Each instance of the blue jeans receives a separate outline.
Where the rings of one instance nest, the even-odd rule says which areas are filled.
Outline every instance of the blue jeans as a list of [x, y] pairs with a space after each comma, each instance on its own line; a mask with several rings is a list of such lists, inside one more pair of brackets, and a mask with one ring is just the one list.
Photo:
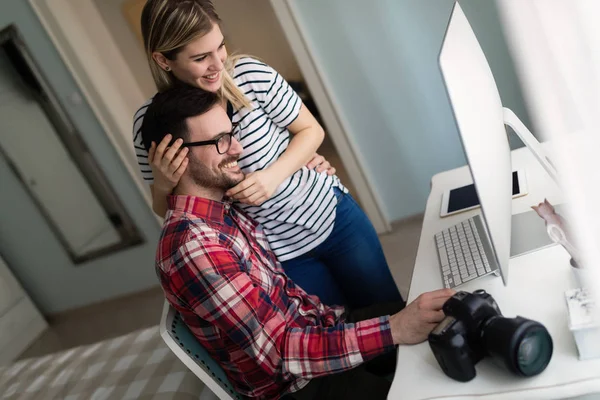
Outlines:
[[336, 217], [333, 230], [325, 241], [312, 250], [296, 258], [282, 262], [283, 268], [292, 280], [310, 294], [316, 294], [325, 305], [345, 305], [352, 309], [361, 308], [380, 303], [403, 301], [401, 296], [390, 272], [377, 233], [366, 215], [351, 196], [334, 187], [337, 200]]

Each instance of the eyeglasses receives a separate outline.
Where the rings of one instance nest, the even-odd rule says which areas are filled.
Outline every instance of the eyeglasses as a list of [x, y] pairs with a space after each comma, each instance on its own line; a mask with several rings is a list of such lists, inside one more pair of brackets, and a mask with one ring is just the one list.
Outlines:
[[191, 147], [211, 145], [215, 145], [216, 149], [219, 154], [224, 154], [231, 148], [232, 138], [237, 128], [238, 124], [233, 124], [231, 132], [225, 133], [212, 140], [191, 142], [187, 143], [183, 143], [181, 147]]

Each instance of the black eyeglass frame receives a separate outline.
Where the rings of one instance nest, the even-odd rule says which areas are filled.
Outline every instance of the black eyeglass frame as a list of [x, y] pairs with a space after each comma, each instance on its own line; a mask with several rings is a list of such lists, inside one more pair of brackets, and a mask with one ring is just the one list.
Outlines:
[[[236, 130], [239, 124], [232, 124], [232, 129], [230, 132], [219, 135], [217, 138], [211, 140], [191, 142], [183, 143], [180, 147], [191, 147], [211, 145], [215, 145], [216, 149], [219, 154], [225, 154], [230, 149], [233, 137]], [[219, 142], [226, 137], [229, 136], [229, 144], [227, 148], [222, 153], [219, 149]]]

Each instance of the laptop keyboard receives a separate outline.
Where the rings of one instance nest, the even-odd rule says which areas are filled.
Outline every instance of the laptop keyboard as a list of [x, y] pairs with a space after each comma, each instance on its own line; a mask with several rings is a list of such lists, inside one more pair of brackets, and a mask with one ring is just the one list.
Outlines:
[[479, 214], [471, 218], [442, 231], [435, 235], [435, 239], [440, 262], [440, 267], [444, 288], [452, 288], [479, 277], [495, 272], [498, 268], [492, 253], [489, 241], [484, 228]]

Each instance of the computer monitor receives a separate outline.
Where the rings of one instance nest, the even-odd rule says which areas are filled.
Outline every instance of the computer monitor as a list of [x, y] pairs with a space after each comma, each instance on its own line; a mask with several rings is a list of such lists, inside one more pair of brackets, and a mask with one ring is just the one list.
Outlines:
[[449, 21], [439, 57], [439, 63], [448, 96], [476, 190], [480, 201], [483, 220], [489, 236], [504, 285], [507, 285], [511, 237], [512, 193], [512, 170], [510, 149], [504, 122], [504, 112], [499, 93], [489, 65], [473, 31], [459, 4], [455, 3]]

